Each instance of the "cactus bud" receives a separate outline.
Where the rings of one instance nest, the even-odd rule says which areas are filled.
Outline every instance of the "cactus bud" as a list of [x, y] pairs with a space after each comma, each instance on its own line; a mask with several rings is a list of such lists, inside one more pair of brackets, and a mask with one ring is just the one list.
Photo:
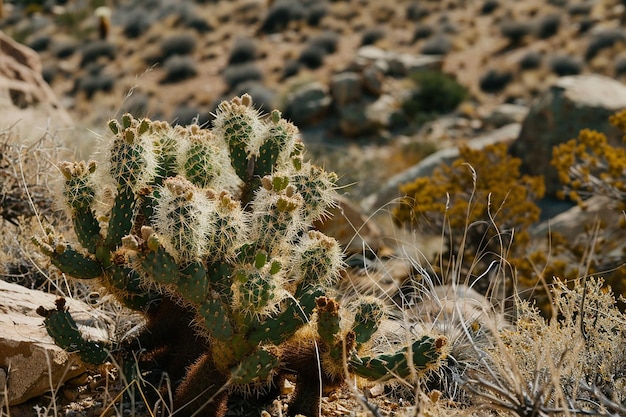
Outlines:
[[122, 125], [123, 129], [128, 129], [131, 125], [133, 120], [134, 120], [133, 116], [129, 113], [127, 113], [122, 116]]
[[121, 127], [117, 120], [113, 119], [108, 122], [108, 126], [111, 131], [114, 135], [117, 135], [121, 129]]

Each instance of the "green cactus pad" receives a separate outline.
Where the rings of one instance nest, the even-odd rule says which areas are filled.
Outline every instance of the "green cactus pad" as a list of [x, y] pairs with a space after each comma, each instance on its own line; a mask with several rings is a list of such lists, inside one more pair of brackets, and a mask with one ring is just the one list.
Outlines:
[[317, 321], [317, 331], [322, 340], [329, 346], [334, 346], [340, 333], [339, 304], [333, 299], [322, 296], [316, 299], [317, 311], [318, 318]]
[[[392, 354], [383, 354], [376, 356], [359, 358], [355, 356], [351, 359], [349, 364], [351, 371], [358, 375], [371, 380], [387, 380], [395, 377], [404, 379], [410, 376], [413, 368], [419, 374], [429, 369], [435, 368], [441, 364], [447, 353], [447, 339], [443, 337], [436, 337], [424, 336], [414, 342], [410, 347], [406, 347]], [[406, 361], [409, 356], [413, 359], [411, 365]]]
[[93, 161], [88, 162], [82, 161], [75, 163], [65, 161], [58, 166], [65, 178], [65, 182], [63, 190], [63, 195], [66, 203], [70, 210], [83, 210], [91, 206], [95, 197], [95, 190], [91, 175], [96, 171], [97, 164]]
[[181, 176], [166, 179], [162, 188], [155, 190], [153, 198], [157, 203], [152, 221], [159, 235], [159, 240], [169, 253], [181, 264], [188, 262], [196, 262], [206, 254], [209, 222], [207, 218], [214, 208], [214, 204], [205, 193]]
[[133, 224], [136, 201], [134, 191], [129, 187], [125, 186], [120, 188], [114, 202], [108, 225], [107, 236], [104, 245], [112, 252], [121, 243], [121, 239], [131, 231]]
[[177, 159], [178, 151], [178, 145], [179, 141], [177, 137], [181, 133], [177, 130], [172, 128], [168, 123], [162, 122], [151, 122], [153, 137], [156, 137], [155, 146], [155, 151], [157, 159], [157, 167], [155, 179], [155, 184], [160, 185], [165, 178], [176, 176], [178, 173]]
[[77, 236], [79, 242], [90, 254], [95, 254], [97, 245], [100, 241], [101, 238], [100, 233], [100, 225], [93, 212], [90, 208], [75, 211], [73, 218], [74, 230]]
[[102, 276], [103, 272], [101, 264], [92, 258], [81, 253], [74, 249], [69, 245], [67, 245], [63, 248], [57, 247], [53, 254], [49, 255], [52, 263], [63, 272], [77, 279], [93, 279]]
[[229, 102], [222, 102], [218, 107], [214, 124], [216, 131], [220, 133], [229, 148], [231, 164], [239, 178], [247, 182], [253, 176], [253, 160], [249, 157], [256, 152], [255, 144], [263, 127], [263, 125], [259, 119], [258, 114], [251, 106], [251, 99], [249, 95], [245, 95], [240, 98], [236, 98]]
[[284, 192], [277, 193], [273, 190], [265, 188], [260, 188], [253, 203], [252, 224], [252, 238], [256, 240], [257, 247], [265, 249], [271, 254], [274, 249], [281, 249], [282, 245], [291, 243], [295, 236], [306, 224], [300, 217], [301, 209], [303, 202], [302, 198], [298, 193], [293, 194], [293, 190], [289, 186]]
[[106, 273], [102, 277], [103, 283], [115, 294], [117, 298], [124, 306], [137, 311], [146, 311], [160, 296], [157, 292], [146, 289], [142, 284], [141, 275], [135, 270], [129, 267], [122, 265], [112, 264], [106, 269]]
[[242, 359], [238, 365], [231, 370], [232, 383], [241, 385], [267, 382], [276, 371], [280, 364], [280, 359], [274, 354], [265, 349], [261, 348], [248, 356]]
[[295, 126], [280, 118], [280, 112], [274, 111], [272, 114], [272, 124], [267, 131], [262, 144], [259, 149], [258, 155], [255, 161], [254, 174], [261, 177], [272, 174], [280, 158], [285, 159], [289, 156], [293, 149], [298, 132]]
[[76, 352], [83, 362], [96, 365], [104, 363], [108, 357], [108, 353], [102, 345], [93, 341], [85, 340], [80, 333], [77, 325], [65, 306], [65, 299], [59, 298], [56, 302], [57, 308], [52, 310], [48, 310], [42, 307], [37, 308], [37, 313], [45, 317], [44, 324], [47, 332], [54, 340], [57, 345], [69, 352]]
[[173, 285], [177, 283], [179, 278], [179, 267], [174, 258], [162, 247], [158, 247], [156, 251], [150, 251], [140, 256], [140, 260], [143, 271], [157, 283], [165, 285]]
[[285, 299], [285, 305], [281, 313], [275, 317], [268, 318], [253, 331], [248, 334], [248, 340], [255, 345], [264, 342], [279, 345], [287, 340], [294, 335], [296, 331], [309, 321], [315, 307], [315, 300], [325, 293], [320, 289], [310, 289], [301, 293], [296, 291], [296, 297]]
[[220, 167], [215, 165], [215, 154], [219, 151], [213, 147], [202, 144], [195, 144], [188, 149], [186, 157], [184, 159], [183, 168], [187, 179], [200, 188], [208, 188], [218, 176]]
[[224, 297], [230, 299], [232, 295], [231, 278], [232, 269], [229, 264], [223, 263], [209, 263], [206, 268], [210, 287], [219, 293]]
[[248, 241], [248, 235], [249, 231], [248, 218], [238, 201], [234, 199], [228, 192], [223, 192], [213, 198], [216, 206], [214, 212], [209, 216], [206, 219], [209, 224], [205, 237], [206, 247], [206, 252], [211, 262], [225, 262], [235, 258], [236, 253], [239, 248]]
[[257, 269], [254, 267], [246, 267], [235, 272], [234, 277], [234, 308], [246, 317], [253, 318], [266, 317], [277, 311], [279, 302], [282, 300], [282, 294], [280, 290], [280, 278], [275, 274], [269, 274], [270, 265], [268, 264], [262, 269]]
[[[145, 154], [146, 150], [139, 144], [133, 142], [137, 139], [132, 130], [125, 130], [126, 136], [123, 138], [117, 138], [111, 152], [111, 164], [110, 173], [112, 178], [115, 179], [120, 187], [133, 187], [137, 185], [145, 175], [145, 171], [148, 167], [145, 158]], [[127, 140], [131, 138], [131, 143]]]
[[209, 299], [201, 304], [197, 310], [203, 319], [204, 324], [209, 336], [218, 340], [225, 342], [232, 338], [233, 334], [233, 329], [231, 324], [227, 315], [228, 311], [226, 307], [219, 299]]
[[352, 330], [355, 335], [355, 340], [358, 345], [368, 342], [373, 334], [377, 330], [384, 315], [381, 303], [378, 299], [372, 298], [367, 300], [363, 300], [356, 306], [355, 321]]
[[304, 216], [306, 220], [312, 222], [324, 218], [329, 208], [335, 204], [334, 200], [336, 196], [336, 187], [337, 177], [335, 173], [330, 173], [325, 171], [321, 168], [307, 163], [293, 177], [292, 181], [297, 187], [305, 202], [304, 206], [305, 212]]
[[338, 242], [334, 239], [329, 237], [318, 231], [310, 231], [303, 235], [296, 249], [296, 269], [300, 276], [300, 279], [304, 282], [313, 285], [321, 284], [327, 286], [334, 284], [338, 277], [338, 273], [343, 266], [343, 259], [342, 251]]
[[203, 264], [199, 262], [190, 262], [190, 263], [181, 268], [177, 288], [184, 299], [195, 304], [200, 304], [206, 299], [208, 291], [208, 278], [206, 275], [206, 270]]

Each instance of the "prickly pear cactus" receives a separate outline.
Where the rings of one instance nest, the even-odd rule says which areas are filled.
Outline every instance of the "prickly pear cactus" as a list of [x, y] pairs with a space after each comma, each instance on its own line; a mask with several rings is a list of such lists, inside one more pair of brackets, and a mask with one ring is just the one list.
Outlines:
[[[73, 246], [49, 229], [47, 236], [33, 240], [61, 271], [77, 279], [96, 280], [128, 307], [149, 313], [166, 297], [191, 308], [196, 314], [191, 323], [206, 342], [208, 352], [203, 360], [225, 377], [225, 381], [244, 390], [271, 385], [283, 368], [290, 368], [283, 350], [297, 334], [315, 334], [297, 331], [317, 321], [317, 339], [322, 346], [322, 363], [346, 363], [349, 370], [370, 379], [384, 379], [387, 371], [405, 376], [411, 360], [419, 369], [437, 365], [445, 354], [445, 339], [424, 337], [410, 347], [385, 357], [359, 357], [383, 317], [383, 309], [376, 300], [367, 299], [358, 304], [351, 327], [340, 321], [339, 304], [329, 296], [344, 264], [338, 243], [311, 226], [333, 205], [337, 177], [303, 159], [304, 148], [295, 126], [281, 118], [280, 112], [276, 111], [262, 119], [247, 95], [219, 104], [212, 130], [196, 126], [180, 127], [146, 119], [138, 120], [128, 114], [108, 124], [114, 136], [102, 162], [63, 163], [60, 168], [65, 178], [63, 195], [80, 247]], [[107, 358], [93, 354], [94, 347], [79, 340], [75, 327], [57, 324], [72, 321], [65, 309], [45, 310], [47, 330], [62, 347], [73, 346], [77, 351], [89, 347], [89, 361]], [[328, 373], [339, 375], [345, 368]]]

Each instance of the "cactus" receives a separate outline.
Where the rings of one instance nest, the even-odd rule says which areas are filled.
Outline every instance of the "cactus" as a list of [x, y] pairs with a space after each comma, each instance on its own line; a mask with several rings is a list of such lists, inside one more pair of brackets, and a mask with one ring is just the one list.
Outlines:
[[423, 373], [437, 364], [437, 362], [446, 348], [447, 340], [442, 337], [436, 337], [424, 336], [414, 342], [410, 347], [406, 347], [392, 354], [383, 354], [373, 357], [361, 357], [355, 356], [351, 358], [350, 365], [351, 370], [356, 374], [365, 378], [376, 380], [386, 380], [395, 377], [404, 379], [410, 376], [413, 370], [419, 373]]
[[[406, 376], [405, 368], [435, 368], [445, 355], [445, 339], [426, 338], [389, 356], [362, 356], [384, 313], [381, 305], [368, 298], [358, 303], [351, 328], [341, 318], [340, 305], [330, 294], [344, 264], [338, 242], [313, 228], [313, 222], [323, 218], [334, 202], [337, 176], [303, 160], [304, 145], [298, 138], [298, 130], [275, 110], [266, 121], [252, 107], [249, 95], [219, 104], [214, 127], [209, 130], [195, 125], [174, 128], [165, 123], [124, 115], [120, 122], [111, 121], [112, 144], [104, 161], [61, 165], [65, 180], [63, 196], [81, 248], [74, 246], [50, 229], [48, 235], [34, 241], [59, 269], [74, 278], [96, 280], [127, 306], [146, 313], [148, 330], [136, 346], [129, 344], [126, 349], [153, 348], [177, 343], [197, 346], [183, 368], [188, 368], [176, 395], [175, 406], [193, 398], [200, 404], [211, 398], [215, 414], [230, 393], [266, 392], [288, 370], [300, 370], [304, 376], [316, 371], [315, 344], [321, 346], [323, 373], [336, 382], [345, 379], [344, 370], [372, 379], [383, 379], [384, 369]], [[94, 346], [81, 338], [67, 311], [61, 308], [53, 312], [41, 308], [47, 330], [62, 347], [76, 351], [91, 363], [107, 359], [93, 354]], [[184, 327], [193, 327], [196, 339], [171, 342], [160, 327], [160, 306], [177, 306]], [[229, 389], [209, 385], [205, 376], [216, 372]], [[294, 409], [316, 405], [294, 404]], [[311, 397], [296, 396], [295, 402]]]
[[48, 333], [60, 347], [70, 352], [76, 351], [83, 362], [91, 364], [101, 364], [107, 359], [108, 353], [105, 347], [98, 343], [93, 341], [85, 340], [80, 333], [77, 325], [69, 313], [65, 305], [66, 301], [63, 297], [56, 300], [56, 308], [50, 310], [40, 307], [36, 310], [38, 314], [45, 317], [44, 323]]

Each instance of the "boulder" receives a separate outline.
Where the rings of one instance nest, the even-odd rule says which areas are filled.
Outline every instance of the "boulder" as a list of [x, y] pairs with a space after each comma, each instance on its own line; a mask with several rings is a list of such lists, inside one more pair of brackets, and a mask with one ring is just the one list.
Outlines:
[[415, 54], [403, 54], [392, 51], [386, 51], [372, 45], [368, 45], [360, 48], [357, 52], [354, 64], [359, 67], [363, 68], [373, 64], [385, 73], [391, 74], [395, 76], [405, 76], [414, 72], [428, 70], [440, 70], [442, 66], [443, 60], [441, 56]]
[[340, 107], [352, 102], [358, 101], [361, 97], [362, 93], [361, 86], [361, 78], [360, 74], [353, 72], [343, 72], [332, 76], [330, 82], [330, 91], [333, 99], [336, 106]]
[[369, 104], [365, 110], [365, 114], [370, 125], [381, 128], [388, 128], [393, 126], [394, 119], [401, 120], [403, 114], [402, 111], [402, 102], [396, 97], [390, 94], [383, 94], [373, 102]]
[[553, 147], [578, 136], [579, 131], [585, 128], [604, 132], [612, 144], [620, 143], [622, 134], [619, 130], [611, 126], [607, 120], [610, 115], [626, 107], [626, 86], [614, 79], [599, 75], [580, 75], [559, 78], [545, 93], [541, 95], [524, 120], [520, 134], [511, 147], [511, 154], [522, 160], [522, 172], [531, 175], [544, 175], [546, 182], [546, 197], [552, 197], [560, 188], [557, 172], [550, 164]]
[[0, 113], [2, 117], [0, 121], [0, 131], [11, 127], [21, 141], [27, 143], [40, 138], [47, 132], [54, 134], [59, 130], [72, 126], [71, 116], [66, 112], [50, 87], [43, 79], [41, 62], [36, 52], [29, 48], [18, 43], [0, 30]]
[[378, 67], [372, 64], [365, 67], [362, 72], [363, 82], [363, 87], [366, 92], [376, 97], [380, 96], [383, 93], [384, 75], [383, 71]]
[[[27, 288], [0, 280], [0, 385], [0, 391], [6, 390], [5, 394], [0, 396], [0, 409], [6, 406], [5, 401], [10, 405], [16, 405], [55, 389], [66, 381], [86, 372], [85, 368], [74, 354], [69, 354], [56, 345], [43, 326], [43, 318], [36, 314], [37, 307], [53, 308], [57, 296]], [[67, 299], [67, 305], [79, 325], [96, 316], [92, 307], [77, 300]], [[102, 332], [93, 327], [88, 330], [81, 325], [81, 329], [94, 338], [104, 339]]]
[[332, 100], [329, 94], [326, 86], [319, 82], [314, 81], [301, 85], [295, 88], [287, 97], [285, 108], [285, 117], [294, 123], [299, 126], [309, 124], [318, 120], [324, 116], [330, 107]]
[[368, 117], [367, 110], [365, 102], [360, 102], [356, 103], [353, 103], [340, 107], [337, 112], [339, 117], [338, 125], [339, 129], [343, 136], [350, 138], [376, 133], [375, 125]]

